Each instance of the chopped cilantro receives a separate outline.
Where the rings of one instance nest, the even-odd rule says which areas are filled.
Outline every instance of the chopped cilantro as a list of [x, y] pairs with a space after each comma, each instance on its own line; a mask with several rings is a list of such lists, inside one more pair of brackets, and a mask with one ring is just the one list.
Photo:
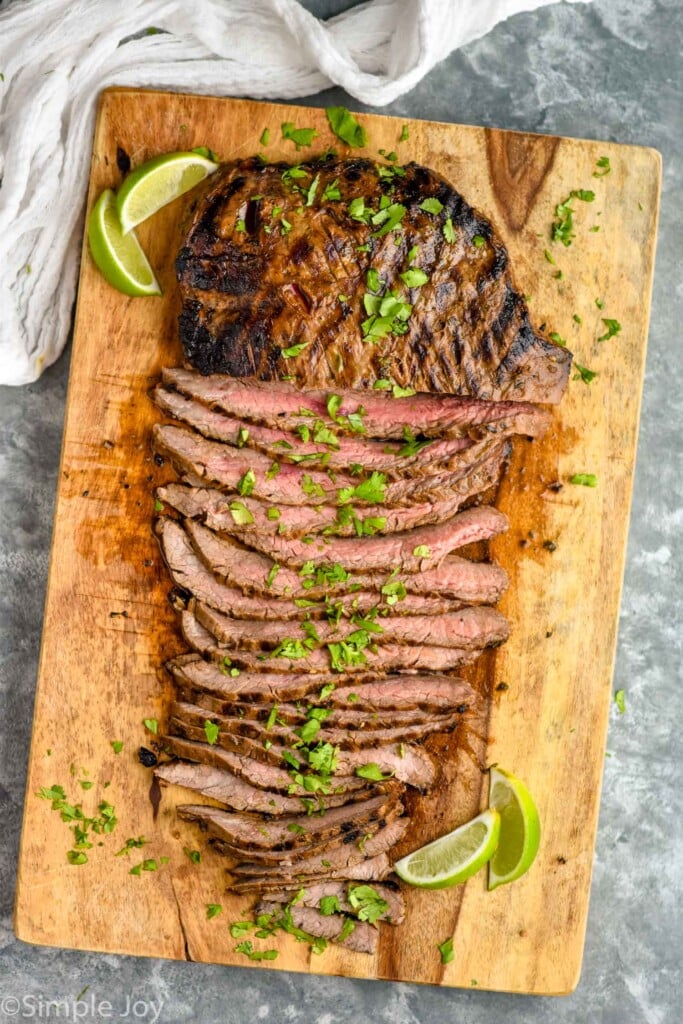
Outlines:
[[598, 376], [598, 373], [580, 365], [575, 362], [574, 364], [574, 368], [577, 372], [573, 375], [573, 380], [581, 380], [588, 385]]
[[335, 689], [335, 683], [329, 683], [323, 686], [318, 696], [318, 700], [322, 702], [326, 700], [332, 693]]
[[269, 507], [266, 513], [267, 519], [273, 521], [279, 520], [281, 516], [281, 513], [279, 509], [275, 507]]
[[192, 850], [188, 848], [184, 848], [184, 852], [193, 864], [199, 864], [201, 861], [201, 855], [200, 851], [196, 850]]
[[281, 350], [282, 357], [286, 359], [296, 357], [312, 342], [307, 342], [299, 343], [285, 349]]
[[162, 501], [157, 498], [156, 497], [154, 504], [154, 511], [157, 512], [162, 512], [164, 508], [164, 505]]
[[239, 494], [244, 497], [252, 494], [256, 483], [256, 478], [253, 469], [249, 468], [238, 481], [237, 488]]
[[439, 213], [443, 210], [443, 204], [435, 197], [428, 197], [419, 204], [419, 208], [425, 212], [435, 215]]
[[326, 115], [331, 129], [336, 136], [351, 147], [358, 148], [366, 147], [367, 137], [365, 130], [347, 108], [340, 106], [326, 108]]
[[386, 479], [385, 475], [374, 470], [371, 475], [364, 481], [354, 487], [343, 488], [338, 491], [339, 503], [345, 504], [354, 499], [368, 502], [370, 504], [382, 504], [385, 497]]
[[308, 207], [312, 206], [314, 201], [319, 184], [320, 178], [320, 174], [316, 174], [311, 184], [306, 193], [306, 200], [305, 205]]
[[382, 286], [378, 271], [373, 268], [367, 270], [366, 279], [367, 286], [371, 292], [378, 293]]
[[371, 762], [366, 764], [358, 766], [356, 769], [355, 774], [359, 777], [373, 781], [380, 781], [391, 778], [394, 773], [392, 772], [385, 774], [382, 772], [378, 764]]
[[456, 242], [456, 233], [452, 222], [452, 218], [448, 217], [443, 225], [442, 230], [445, 239], [450, 245]]
[[248, 525], [254, 522], [254, 517], [250, 511], [242, 502], [237, 501], [233, 501], [229, 503], [229, 508], [232, 518], [236, 525]]
[[334, 181], [326, 186], [323, 192], [322, 197], [323, 201], [337, 201], [341, 200], [341, 193], [338, 184], [338, 179], [334, 179]]
[[281, 124], [282, 138], [293, 142], [298, 150], [302, 147], [310, 146], [318, 133], [315, 129], [309, 128], [296, 128], [293, 122], [285, 122]]
[[335, 895], [331, 895], [322, 897], [319, 904], [319, 911], [324, 916], [330, 916], [335, 913], [339, 913], [341, 909], [338, 897]]
[[278, 954], [278, 950], [274, 949], [260, 950], [255, 950], [251, 941], [246, 940], [235, 946], [235, 951], [246, 955], [250, 960], [254, 961], [273, 960], [277, 958]]
[[124, 742], [119, 740], [109, 741], [115, 755], [118, 754], [123, 750]]
[[377, 379], [373, 384], [373, 390], [390, 390], [392, 386], [391, 381], [387, 379]]
[[553, 241], [560, 242], [566, 247], [570, 246], [574, 237], [574, 215], [575, 211], [572, 204], [573, 198], [585, 202], [593, 202], [595, 198], [595, 193], [589, 190], [580, 189], [571, 191], [567, 199], [557, 205], [555, 209], [555, 215], [557, 219], [553, 222], [551, 236]]
[[408, 124], [403, 124], [400, 136], [398, 141], [401, 142], [407, 141], [409, 138], [409, 128]]
[[343, 943], [355, 929], [356, 925], [352, 918], [347, 917], [341, 930], [336, 940], [339, 943]]
[[580, 325], [582, 324], [582, 319], [580, 315], [575, 313], [574, 315], [573, 313], [573, 321]]
[[207, 741], [211, 745], [215, 745], [219, 735], [219, 726], [215, 723], [205, 719], [204, 726], [204, 731]]
[[442, 964], [447, 964], [453, 961], [455, 957], [452, 938], [449, 938], [442, 943], [437, 945], [440, 952]]
[[561, 337], [557, 331], [549, 332], [549, 337], [556, 344], [562, 347], [566, 347], [566, 340]]
[[394, 384], [392, 388], [392, 393], [394, 398], [399, 398], [410, 397], [416, 394], [415, 389], [409, 386], [404, 387]]
[[569, 482], [576, 485], [581, 485], [591, 487], [597, 487], [597, 477], [595, 474], [579, 473], [571, 476]]
[[472, 237], [472, 242], [475, 247], [480, 248], [484, 246], [486, 241], [484, 237], [480, 235], [476, 235]]
[[610, 159], [606, 156], [601, 156], [596, 163], [597, 170], [593, 172], [593, 178], [600, 178], [605, 176], [611, 172]]
[[420, 558], [427, 558], [431, 557], [431, 551], [428, 545], [417, 545], [413, 550], [413, 556]]
[[266, 587], [271, 588], [276, 576], [280, 569], [280, 567], [277, 563], [273, 563], [267, 575], [266, 580]]
[[625, 693], [624, 689], [620, 689], [615, 692], [614, 699], [616, 705], [620, 713], [624, 714], [626, 710]]
[[270, 128], [265, 128], [262, 133], [260, 137], [260, 145], [265, 147], [269, 144], [270, 132]]
[[246, 233], [246, 223], [244, 219], [238, 219], [235, 227], [235, 231], [239, 233]]
[[223, 909], [222, 905], [216, 904], [207, 904], [206, 909], [207, 919], [212, 919], [222, 913]]
[[554, 265], [556, 261], [548, 249], [544, 250], [544, 256], [547, 262]]
[[373, 924], [389, 910], [389, 905], [371, 885], [356, 885], [348, 888], [348, 901], [359, 919]]
[[416, 287], [420, 287], [429, 281], [429, 276], [422, 270], [418, 268], [410, 268], [410, 269], [400, 274], [399, 276], [406, 286], [411, 288]]
[[602, 310], [604, 307], [604, 301], [599, 298], [595, 298], [595, 303], [598, 309]]
[[69, 850], [67, 853], [67, 859], [69, 864], [74, 865], [80, 865], [86, 863], [88, 860], [87, 854], [83, 851]]
[[144, 726], [152, 733], [156, 735], [158, 734], [158, 723], [157, 719], [152, 718], [148, 718], [143, 720]]
[[396, 203], [392, 203], [385, 209], [379, 211], [371, 217], [373, 225], [380, 225], [377, 230], [373, 232], [373, 237], [380, 237], [387, 234], [399, 225], [406, 212], [406, 207], [401, 204]]
[[602, 321], [607, 329], [605, 333], [597, 339], [599, 343], [605, 341], [617, 335], [621, 332], [622, 328], [621, 324], [615, 319], [603, 318]]

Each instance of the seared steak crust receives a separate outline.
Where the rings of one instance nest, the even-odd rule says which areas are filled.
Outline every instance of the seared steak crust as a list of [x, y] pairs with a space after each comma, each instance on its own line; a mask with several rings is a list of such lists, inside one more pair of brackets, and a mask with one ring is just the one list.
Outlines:
[[[533, 331], [524, 299], [512, 286], [506, 249], [488, 221], [470, 207], [451, 185], [430, 169], [411, 163], [390, 177], [380, 177], [375, 162], [360, 158], [309, 162], [299, 165], [305, 177], [292, 180], [287, 163], [265, 164], [256, 158], [230, 163], [210, 179], [175, 264], [183, 302], [178, 326], [187, 358], [200, 372], [273, 380], [287, 376], [301, 387], [371, 388], [380, 378], [423, 391], [557, 403], [563, 394], [572, 354]], [[368, 317], [362, 301], [370, 268], [378, 272], [383, 296], [394, 288], [412, 307], [405, 335], [364, 338], [361, 325]], [[430, 277], [421, 287], [406, 287], [398, 275], [415, 265]], [[400, 215], [396, 230], [389, 230], [380, 205], [383, 198]], [[360, 199], [373, 216], [369, 223], [352, 215], [351, 201]], [[449, 243], [443, 229], [450, 218], [455, 240]], [[426, 199], [437, 200], [435, 213], [423, 208]], [[407, 258], [416, 245], [419, 254]]]

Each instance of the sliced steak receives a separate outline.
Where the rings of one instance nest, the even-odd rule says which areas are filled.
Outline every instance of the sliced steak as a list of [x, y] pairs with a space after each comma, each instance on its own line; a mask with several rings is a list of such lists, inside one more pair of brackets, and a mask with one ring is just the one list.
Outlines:
[[345, 803], [366, 798], [368, 791], [368, 781], [356, 776], [342, 776], [336, 773], [331, 794], [311, 793], [295, 783], [290, 772], [276, 765], [264, 763], [249, 756], [249, 743], [244, 751], [234, 752], [206, 742], [195, 741], [178, 736], [165, 736], [164, 749], [170, 754], [199, 764], [221, 769], [237, 776], [255, 787], [273, 794], [292, 796], [299, 802], [299, 811], [303, 802], [307, 801], [306, 808], [323, 800], [322, 806], [326, 806], [325, 800], [345, 794]]
[[[213, 663], [194, 655], [171, 660], [166, 665], [179, 687], [209, 694], [219, 701], [233, 701], [246, 708], [248, 701], [255, 701], [259, 707], [263, 704], [292, 701], [307, 697], [310, 702], [345, 710], [351, 708], [367, 711], [422, 707], [428, 709], [457, 710], [471, 705], [475, 698], [471, 687], [464, 681], [453, 677], [425, 675], [403, 674], [386, 677], [359, 676], [351, 685], [341, 684], [337, 675], [331, 677], [257, 674], [253, 675], [243, 673], [233, 677]], [[332, 685], [332, 690], [321, 699], [322, 686]]]
[[[393, 170], [392, 178], [380, 177], [374, 160], [357, 158], [310, 161], [297, 166], [304, 179], [292, 181], [287, 163], [265, 163], [255, 158], [228, 163], [208, 181], [176, 263], [183, 305], [178, 327], [187, 359], [203, 373], [219, 372], [271, 381], [287, 376], [300, 386], [371, 388], [376, 381], [389, 378], [402, 387], [495, 399], [516, 398], [542, 402], [559, 401], [566, 385], [572, 355], [532, 329], [526, 303], [511, 281], [508, 253], [489, 221], [476, 211], [437, 172], [414, 163]], [[394, 291], [408, 304], [398, 338], [390, 332], [392, 321], [368, 317], [366, 276], [370, 267], [378, 273], [380, 297]], [[420, 268], [428, 280], [420, 287], [407, 288], [400, 276], [410, 265]], [[443, 234], [448, 219], [453, 226], [455, 239], [450, 243]], [[338, 191], [341, 200], [328, 199], [330, 186]], [[285, 235], [277, 228], [286, 221], [290, 228]], [[302, 208], [302, 190], [311, 202]], [[428, 198], [439, 213], [429, 211]], [[407, 257], [417, 245], [419, 255]]]
[[416, 503], [403, 507], [365, 506], [360, 515], [350, 509], [348, 517], [332, 505], [308, 506], [285, 505], [276, 508], [253, 497], [239, 497], [240, 504], [246, 511], [231, 509], [234, 499], [223, 492], [209, 487], [193, 487], [176, 483], [171, 483], [157, 489], [157, 498], [186, 517], [198, 519], [214, 531], [229, 531], [236, 526], [236, 519], [240, 519], [241, 534], [247, 542], [251, 534], [275, 534], [294, 537], [323, 533], [336, 536], [356, 536], [358, 527], [363, 530], [373, 529], [378, 533], [388, 534], [450, 519], [458, 510], [465, 499], [461, 494], [453, 494], [437, 502]]
[[[252, 649], [241, 649], [220, 644], [195, 616], [192, 606], [181, 614], [181, 627], [184, 638], [194, 651], [221, 665], [250, 673], [265, 672], [278, 674], [290, 672], [300, 674], [304, 670], [309, 673], [326, 675], [336, 670], [329, 649], [302, 650], [295, 652], [290, 648], [289, 653], [279, 656]], [[481, 654], [481, 649], [427, 646], [414, 647], [406, 644], [383, 643], [375, 650], [368, 648], [352, 661], [343, 664], [337, 671], [344, 676], [362, 675], [411, 670], [426, 672], [446, 672], [474, 660]]]
[[[296, 815], [309, 810], [318, 812], [350, 803], [369, 799], [378, 788], [366, 783], [366, 788], [357, 790], [303, 797], [284, 795], [278, 792], [265, 790], [251, 784], [242, 777], [228, 770], [205, 764], [175, 761], [158, 766], [154, 773], [159, 780], [194, 791], [226, 805], [230, 810], [274, 817], [285, 815]], [[293, 780], [288, 776], [289, 789]]]
[[[471, 427], [472, 437], [433, 439], [417, 443], [396, 443], [345, 435], [315, 418], [295, 432], [272, 428], [232, 417], [166, 387], [157, 387], [153, 393], [154, 401], [164, 413], [192, 427], [205, 437], [237, 447], [254, 449], [267, 455], [271, 460], [333, 470], [347, 470], [354, 464], [363, 466], [365, 472], [378, 471], [390, 476], [409, 474], [426, 475], [431, 463], [448, 458], [470, 446], [473, 442], [491, 436], [486, 425]], [[493, 424], [492, 432], [499, 436], [509, 429], [506, 423]]]
[[181, 818], [204, 824], [221, 839], [235, 847], [243, 847], [254, 851], [268, 851], [274, 853], [298, 853], [329, 840], [355, 841], [389, 814], [399, 808], [402, 787], [386, 784], [386, 791], [365, 801], [329, 809], [322, 815], [299, 814], [267, 820], [257, 816], [227, 811], [204, 805], [182, 805], [177, 809]]
[[[270, 534], [251, 534], [247, 542], [280, 564], [296, 567], [313, 564], [339, 564], [348, 572], [393, 572], [413, 573], [437, 568], [447, 555], [469, 544], [489, 539], [506, 531], [509, 525], [507, 517], [491, 506], [480, 506], [461, 512], [444, 522], [386, 536], [343, 538], [318, 538], [309, 544], [299, 539]], [[241, 533], [238, 527], [231, 532]]]
[[[372, 642], [380, 647], [384, 644], [428, 645], [466, 650], [479, 649], [500, 644], [509, 637], [509, 624], [502, 614], [490, 606], [466, 607], [451, 614], [439, 616], [386, 616], [372, 623]], [[323, 621], [314, 623], [262, 622], [234, 619], [198, 601], [195, 606], [195, 613], [199, 622], [214, 635], [221, 645], [227, 648], [273, 650], [292, 641], [301, 643], [313, 637], [318, 646], [353, 642], [362, 626], [343, 623], [337, 625]]]
[[[421, 573], [401, 574], [388, 580], [386, 574], [358, 573], [350, 577], [345, 572], [327, 573], [318, 583], [316, 575], [311, 576], [283, 567], [274, 573], [274, 561], [263, 554], [246, 548], [227, 536], [219, 536], [199, 523], [187, 520], [185, 527], [195, 549], [206, 565], [222, 579], [248, 593], [252, 592], [280, 596], [292, 599], [319, 599], [348, 592], [350, 586], [356, 586], [364, 590], [379, 590], [390, 582], [402, 584], [409, 593], [429, 595], [438, 594], [471, 603], [496, 603], [507, 588], [508, 578], [502, 567], [485, 563], [475, 563], [450, 554], [436, 569], [427, 569]], [[265, 586], [270, 578], [270, 587]]]
[[[378, 930], [372, 925], [364, 921], [360, 921], [340, 915], [324, 916], [316, 909], [298, 904], [290, 908], [289, 913], [294, 926], [313, 936], [337, 943], [355, 952], [374, 954], [377, 948]], [[282, 904], [265, 898], [257, 904], [254, 912], [258, 915], [271, 915], [275, 923], [282, 914]]]
[[[384, 775], [392, 776], [397, 780], [421, 791], [427, 791], [434, 783], [436, 776], [435, 766], [431, 757], [423, 748], [413, 744], [395, 742], [384, 746], [370, 746], [357, 750], [341, 749], [337, 755], [337, 769], [333, 777], [333, 789], [343, 789], [347, 787], [347, 777], [353, 777], [358, 767], [367, 764], [376, 764]], [[264, 764], [281, 768], [287, 763], [282, 756], [286, 753], [290, 760], [301, 763], [301, 755], [294, 749], [273, 741], [270, 747], [264, 747], [263, 742], [249, 736], [220, 730], [215, 745], [240, 756], [247, 756]], [[201, 715], [193, 717], [185, 713], [180, 717], [172, 717], [170, 721], [172, 734], [202, 743], [206, 738], [204, 727], [191, 722], [206, 719]]]
[[[350, 870], [354, 871], [353, 877], [359, 877], [356, 873], [357, 867], [364, 861], [368, 861], [386, 853], [401, 841], [410, 823], [410, 819], [404, 816], [388, 824], [365, 842], [361, 850], [355, 843], [337, 847], [323, 855], [304, 858], [291, 864], [273, 865], [268, 870], [269, 877], [282, 883], [307, 878], [315, 878], [351, 877]], [[236, 864], [230, 872], [239, 878], [251, 878], [263, 876], [263, 865], [245, 860]]]
[[285, 905], [295, 900], [295, 906], [311, 907], [320, 910], [321, 899], [335, 897], [339, 906], [339, 912], [355, 916], [357, 912], [347, 897], [355, 892], [358, 898], [372, 895], [388, 905], [377, 919], [395, 925], [401, 925], [405, 916], [405, 905], [402, 895], [395, 884], [387, 883], [372, 886], [372, 894], [366, 891], [368, 887], [360, 887], [352, 882], [334, 881], [316, 882], [304, 888], [283, 889], [270, 892], [267, 897], [270, 902]]
[[463, 603], [449, 598], [406, 594], [389, 606], [381, 592], [362, 591], [349, 594], [345, 603], [341, 598], [336, 602], [297, 601], [280, 598], [275, 601], [243, 594], [239, 588], [220, 582], [197, 555], [187, 535], [180, 524], [167, 517], [159, 517], [155, 529], [160, 540], [164, 558], [174, 582], [202, 602], [236, 619], [279, 620], [300, 620], [325, 616], [333, 612], [346, 620], [357, 613], [380, 609], [401, 615], [438, 615], [458, 610]]
[[[365, 921], [361, 921], [339, 915], [325, 916], [316, 909], [299, 904], [288, 909], [294, 926], [313, 936], [334, 942], [356, 952], [371, 954], [376, 952], [379, 932], [376, 927]], [[256, 915], [270, 916], [275, 923], [281, 917], [283, 909], [280, 903], [267, 899], [259, 901], [255, 909]]]
[[[315, 739], [322, 743], [330, 743], [342, 751], [374, 749], [379, 745], [422, 740], [433, 733], [447, 731], [454, 728], [461, 716], [460, 712], [452, 712], [444, 716], [431, 715], [426, 718], [416, 718], [392, 727], [369, 729], [359, 729], [335, 728], [324, 721]], [[271, 742], [295, 748], [299, 737], [292, 726], [269, 724], [257, 720], [221, 715], [199, 706], [176, 700], [171, 707], [170, 712], [173, 722], [200, 728], [207, 720], [220, 727], [220, 737], [229, 734], [238, 737], [249, 737], [262, 743]], [[369, 755], [363, 763], [372, 762]]]
[[[323, 868], [322, 873], [294, 876], [283, 874], [273, 874], [270, 869], [265, 876], [261, 865], [260, 874], [252, 875], [245, 873], [245, 869], [253, 866], [243, 864], [239, 866], [240, 872], [231, 881], [228, 887], [230, 891], [246, 894], [256, 892], [261, 894], [280, 891], [283, 885], [290, 885], [300, 889], [302, 880], [316, 884], [321, 879], [337, 879], [374, 882], [383, 880], [391, 873], [392, 865], [386, 853], [379, 854], [335, 869]], [[403, 823], [407, 819], [400, 819], [387, 827], [387, 831]], [[379, 836], [372, 838], [378, 840]]]

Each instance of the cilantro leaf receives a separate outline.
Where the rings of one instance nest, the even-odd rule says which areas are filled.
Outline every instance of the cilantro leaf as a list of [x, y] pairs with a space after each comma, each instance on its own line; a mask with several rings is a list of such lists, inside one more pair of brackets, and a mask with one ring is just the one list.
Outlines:
[[306, 147], [311, 145], [314, 138], [318, 136], [318, 132], [314, 129], [310, 128], [297, 128], [293, 122], [285, 122], [281, 124], [282, 138], [293, 142], [298, 150], [302, 147]]
[[443, 210], [443, 204], [435, 197], [428, 197], [419, 204], [420, 209], [428, 213], [435, 215], [439, 213]]
[[286, 359], [296, 357], [312, 342], [308, 341], [308, 342], [299, 343], [285, 349], [281, 350], [281, 356]]
[[447, 938], [442, 944], [438, 944], [437, 948], [439, 949], [441, 956], [441, 960], [442, 964], [447, 964], [453, 961], [455, 958], [453, 947], [453, 942], [452, 938]]
[[215, 723], [205, 719], [204, 726], [204, 730], [207, 741], [210, 745], [215, 745], [219, 735], [219, 726]]
[[606, 156], [601, 156], [596, 163], [596, 166], [599, 170], [593, 172], [593, 178], [600, 178], [605, 176], [611, 172], [610, 159]]
[[580, 365], [575, 362], [574, 364], [574, 368], [577, 372], [573, 375], [573, 380], [581, 380], [588, 386], [598, 375], [598, 373]]
[[456, 242], [456, 233], [452, 222], [452, 218], [448, 217], [444, 223], [442, 230], [445, 239], [450, 245]]
[[406, 286], [411, 288], [416, 287], [420, 287], [429, 281], [429, 276], [422, 270], [418, 268], [410, 268], [410, 269], [400, 274], [399, 276]]
[[232, 518], [236, 525], [248, 525], [254, 522], [254, 517], [247, 507], [242, 502], [234, 501], [230, 503], [229, 508]]
[[624, 714], [626, 710], [625, 693], [624, 689], [620, 689], [615, 692], [614, 699], [616, 705], [620, 713]]
[[334, 134], [349, 146], [355, 148], [361, 148], [367, 146], [367, 135], [365, 130], [347, 108], [339, 106], [326, 108], [326, 114], [329, 125]]
[[622, 329], [622, 325], [616, 319], [602, 318], [602, 322], [606, 326], [607, 330], [602, 336], [598, 337], [598, 342], [603, 342], [619, 334]]
[[380, 781], [388, 779], [392, 777], [394, 773], [392, 772], [384, 774], [377, 763], [371, 762], [357, 767], [355, 773], [359, 777], [374, 781]]
[[591, 487], [597, 487], [597, 476], [594, 474], [582, 473], [578, 473], [571, 476], [569, 482], [576, 485], [581, 485]]

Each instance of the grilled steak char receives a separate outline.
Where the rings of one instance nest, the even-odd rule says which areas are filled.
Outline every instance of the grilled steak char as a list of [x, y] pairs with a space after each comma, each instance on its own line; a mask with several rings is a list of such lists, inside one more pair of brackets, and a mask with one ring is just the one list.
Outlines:
[[[486, 398], [558, 402], [563, 394], [572, 355], [532, 330], [525, 302], [512, 285], [506, 249], [490, 225], [437, 173], [413, 163], [381, 178], [374, 162], [364, 159], [318, 161], [299, 164], [303, 179], [292, 179], [289, 164], [265, 164], [255, 158], [227, 164], [209, 182], [176, 263], [183, 304], [178, 327], [187, 359], [204, 374], [218, 372], [272, 382], [286, 375], [301, 387], [371, 388], [377, 380], [391, 379], [402, 387]], [[368, 340], [364, 337], [366, 277], [371, 268], [378, 273], [380, 296], [394, 289], [413, 307], [407, 319], [399, 321], [400, 337], [377, 330]], [[406, 287], [399, 275], [411, 267], [420, 268], [429, 278], [421, 287]], [[455, 241], [448, 243], [443, 230], [449, 218]], [[417, 245], [418, 256], [407, 257]]]

